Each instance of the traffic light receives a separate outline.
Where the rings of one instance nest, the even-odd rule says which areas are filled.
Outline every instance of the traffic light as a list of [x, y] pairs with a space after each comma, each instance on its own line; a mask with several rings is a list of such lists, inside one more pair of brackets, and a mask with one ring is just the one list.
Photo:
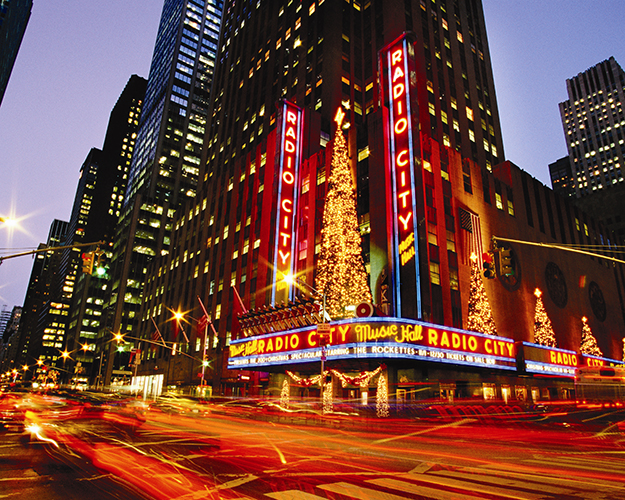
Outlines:
[[496, 275], [493, 259], [493, 252], [484, 252], [483, 255], [483, 267], [484, 271], [483, 273], [485, 278], [490, 279], [495, 279]]
[[501, 248], [499, 255], [499, 267], [500, 275], [505, 276], [510, 276], [514, 275], [513, 261], [511, 249]]
[[105, 251], [100, 250], [96, 250], [95, 253], [96, 257], [95, 270], [96, 275], [101, 277], [105, 276], [107, 272]]
[[90, 274], [92, 274], [93, 270], [94, 262], [94, 252], [87, 252], [82, 254], [82, 269], [83, 273]]

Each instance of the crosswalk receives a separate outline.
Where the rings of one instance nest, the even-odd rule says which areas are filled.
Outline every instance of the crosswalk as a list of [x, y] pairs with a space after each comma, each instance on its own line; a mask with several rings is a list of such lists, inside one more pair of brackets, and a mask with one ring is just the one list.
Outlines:
[[[325, 500], [345, 497], [361, 500], [403, 500], [410, 499], [455, 500], [493, 499], [502, 500], [540, 500], [569, 498], [625, 500], [625, 478], [622, 473], [624, 462], [620, 459], [613, 461], [599, 457], [573, 456], [562, 457], [536, 456], [528, 457], [521, 466], [511, 466], [504, 464], [488, 464], [472, 467], [439, 467], [423, 464], [408, 473], [382, 475], [372, 479], [364, 479], [360, 482], [343, 480], [317, 484], [313, 492], [290, 489], [265, 493], [267, 497], [277, 500]], [[579, 475], [581, 469], [591, 473]]]

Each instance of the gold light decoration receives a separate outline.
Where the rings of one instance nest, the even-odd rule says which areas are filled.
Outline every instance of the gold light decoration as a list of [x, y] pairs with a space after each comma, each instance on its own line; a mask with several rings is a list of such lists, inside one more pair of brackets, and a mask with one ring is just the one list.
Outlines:
[[341, 125], [344, 114], [340, 108], [335, 119], [338, 125], [334, 136], [331, 168], [324, 208], [323, 223], [321, 231], [321, 249], [317, 267], [316, 288], [325, 295], [327, 312], [333, 319], [351, 316], [355, 313], [346, 310], [346, 306], [354, 305], [363, 302], [372, 302], [372, 297], [362, 256], [361, 239], [356, 208], [356, 203], [350, 163], [345, 139], [341, 130]]
[[480, 270], [478, 269], [477, 256], [474, 254], [471, 255], [471, 276], [468, 307], [467, 330], [490, 335], [497, 335], [496, 327], [489, 301], [483, 284]]
[[[310, 387], [313, 385], [320, 385], [322, 377], [320, 373], [316, 375], [308, 378], [303, 378], [290, 371], [286, 370], [286, 374], [298, 384], [304, 387]], [[329, 372], [324, 371], [324, 376]]]
[[363, 388], [367, 388], [369, 384], [370, 379], [377, 375], [384, 369], [385, 369], [385, 365], [382, 365], [375, 370], [371, 371], [362, 371], [359, 375], [351, 377], [351, 376], [341, 373], [333, 369], [329, 370], [341, 381], [342, 387], [346, 387], [348, 384], [361, 386], [359, 387]]
[[549, 318], [544, 307], [543, 302], [541, 297], [542, 293], [540, 289], [536, 288], [534, 294], [537, 298], [536, 302], [534, 322], [534, 343], [550, 347], [557, 347], [556, 337]]
[[622, 360], [625, 364], [625, 338], [622, 339], [623, 345], [623, 351]]
[[323, 413], [329, 413], [333, 412], [333, 383], [331, 379], [330, 381], [324, 384], [323, 401]]
[[382, 418], [387, 418], [390, 414], [389, 410], [388, 395], [388, 387], [387, 383], [386, 378], [382, 372], [378, 379], [377, 391], [376, 406], [376, 413], [377, 417]]
[[598, 347], [597, 342], [587, 322], [587, 318], [582, 316], [582, 332], [580, 350], [581, 354], [596, 356], [601, 357], [603, 356], [602, 350]]
[[289, 409], [290, 399], [290, 386], [289, 382], [287, 378], [286, 377], [283, 381], [283, 382], [280, 399], [280, 406], [285, 409]]

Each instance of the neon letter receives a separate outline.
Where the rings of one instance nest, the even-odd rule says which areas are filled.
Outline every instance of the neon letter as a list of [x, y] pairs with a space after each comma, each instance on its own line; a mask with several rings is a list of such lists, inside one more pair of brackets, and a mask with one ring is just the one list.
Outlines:
[[404, 149], [397, 155], [396, 162], [399, 167], [403, 167], [407, 165], [409, 162], [409, 158], [404, 159], [403, 157], [408, 154], [408, 150]]
[[407, 129], [408, 123], [406, 118], [401, 118], [396, 122], [395, 127], [395, 132], [396, 134], [400, 134], [404, 132]]
[[402, 223], [403, 223], [404, 227], [403, 229], [406, 230], [408, 229], [408, 222], [410, 221], [412, 214], [412, 212], [409, 212], [407, 216], [407, 217], [404, 218], [404, 217], [400, 215], [399, 218]]
[[[292, 200], [288, 199], [284, 199], [281, 204], [282, 208], [285, 212], [291, 213], [292, 211], [292, 204], [293, 204]], [[288, 209], [287, 207], [288, 204]]]
[[391, 58], [391, 64], [393, 65], [402, 61], [403, 52], [401, 48], [393, 52]]

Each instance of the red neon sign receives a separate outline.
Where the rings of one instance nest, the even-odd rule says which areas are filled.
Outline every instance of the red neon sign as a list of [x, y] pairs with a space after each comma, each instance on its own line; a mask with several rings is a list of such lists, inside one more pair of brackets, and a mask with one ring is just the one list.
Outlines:
[[388, 200], [389, 208], [389, 246], [392, 265], [394, 314], [400, 317], [421, 317], [421, 292], [419, 268], [417, 262], [419, 257], [416, 216], [417, 209], [415, 157], [418, 153], [418, 128], [414, 124], [418, 115], [416, 99], [416, 65], [414, 47], [405, 35], [380, 52], [380, 62], [384, 100], [385, 129], [387, 144], [386, 152]]
[[289, 299], [288, 286], [283, 280], [283, 276], [294, 274], [294, 266], [295, 236], [298, 188], [298, 170], [301, 160], [302, 110], [288, 101], [282, 101], [280, 133], [278, 137], [279, 145], [277, 157], [278, 165], [278, 200], [276, 214], [276, 230], [274, 250], [274, 279], [273, 302], [277, 301], [276, 293], [280, 291], [287, 291], [280, 299], [284, 300]]
[[389, 86], [388, 93], [391, 105], [391, 136], [393, 155], [393, 166], [395, 181], [394, 192], [395, 218], [396, 216], [395, 226], [399, 229], [400, 239], [398, 247], [401, 265], [403, 266], [415, 256], [414, 211], [414, 188], [411, 179], [411, 160], [409, 138], [409, 132], [410, 120], [407, 87], [408, 79], [406, 73], [406, 57], [404, 45], [400, 43], [390, 50], [388, 54], [390, 64], [389, 71]]

